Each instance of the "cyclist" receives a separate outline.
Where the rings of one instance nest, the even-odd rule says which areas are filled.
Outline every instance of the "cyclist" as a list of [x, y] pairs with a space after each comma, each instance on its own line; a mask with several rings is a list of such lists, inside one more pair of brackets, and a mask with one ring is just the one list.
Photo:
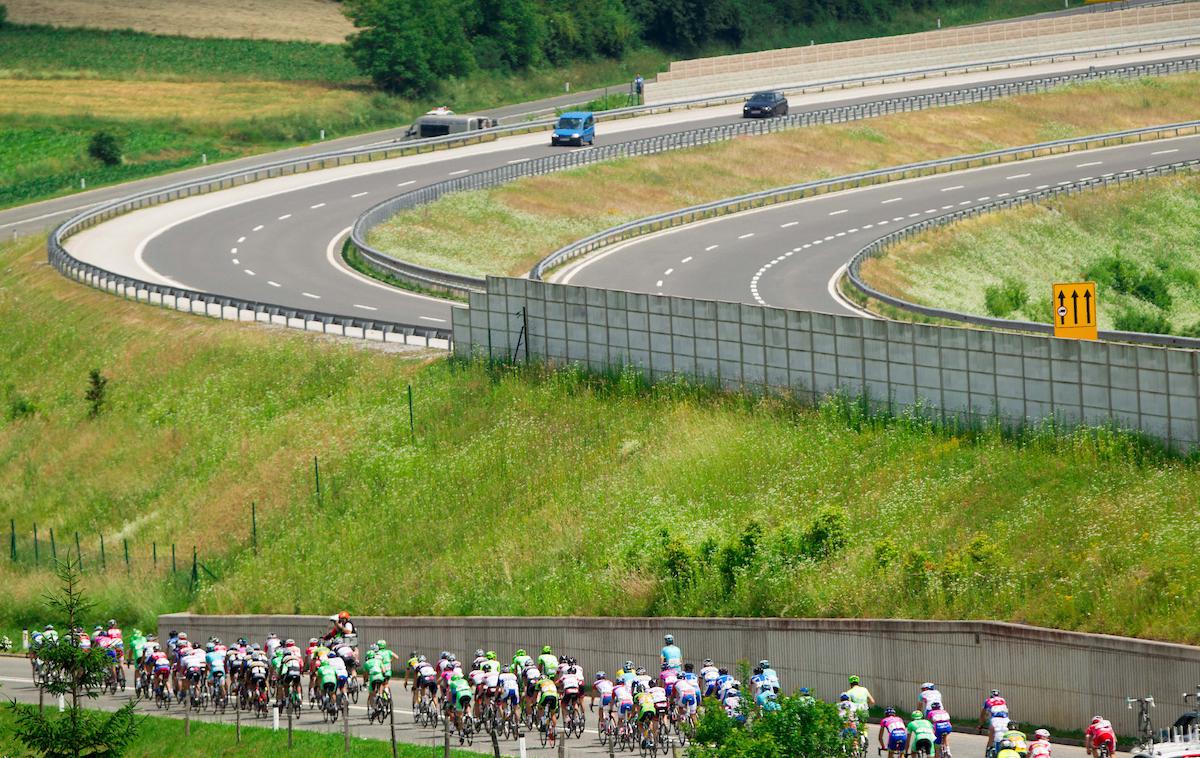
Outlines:
[[658, 720], [662, 723], [667, 717], [668, 713], [669, 698], [665, 688], [656, 683], [648, 689], [655, 706]]
[[147, 664], [152, 670], [152, 680], [155, 693], [162, 692], [168, 699], [171, 695], [169, 688], [169, 681], [171, 670], [171, 664], [166, 652], [156, 647], [150, 654]]
[[130, 657], [127, 662], [130, 667], [135, 667], [142, 661], [147, 638], [139, 629], [135, 628], [128, 641], [130, 652]]
[[802, 705], [811, 706], [815, 704], [816, 700], [812, 693], [812, 690], [808, 687], [801, 687], [798, 691], [798, 700]]
[[460, 744], [465, 741], [463, 740], [461, 715], [472, 707], [472, 688], [463, 675], [461, 669], [450, 669], [452, 674], [448, 684], [449, 698], [447, 702], [448, 709], [452, 708], [455, 728], [459, 735]]
[[319, 669], [324, 661], [326, 656], [331, 651], [321, 641], [317, 641], [312, 649], [308, 659], [309, 683], [309, 697], [310, 703], [316, 702], [320, 691], [319, 686]]
[[365, 656], [364, 669], [367, 675], [369, 688], [368, 691], [368, 704], [369, 710], [373, 703], [375, 696], [382, 691], [384, 679], [381, 663], [377, 656], [377, 651], [368, 651]]
[[[842, 737], [845, 742], [859, 746], [862, 753], [866, 752], [867, 735], [866, 731], [860, 724], [857, 710], [847, 693], [842, 693], [836, 706], [837, 710], [842, 722]], [[884, 747], [881, 740], [880, 750]], [[881, 735], [884, 730], [880, 729]], [[892, 713], [894, 717], [894, 708]]]
[[513, 672], [523, 672], [528, 665], [534, 662], [532, 658], [528, 655], [524, 649], [517, 649], [512, 660], [512, 668]]
[[926, 682], [921, 685], [919, 695], [918, 708], [922, 714], [928, 714], [932, 707], [932, 703], [944, 701], [941, 694], [932, 682]]
[[1052, 749], [1050, 741], [1050, 733], [1045, 729], [1037, 729], [1034, 734], [1035, 740], [1029, 746], [1029, 750], [1028, 754], [1029, 758], [1051, 758]]
[[563, 710], [567, 715], [575, 711], [581, 720], [584, 719], [584, 712], [581, 701], [584, 683], [581, 675], [582, 671], [578, 666], [573, 663], [573, 659], [568, 659], [569, 664], [565, 672], [558, 678], [558, 684], [561, 689]]
[[949, 714], [943, 707], [940, 701], [931, 702], [926, 718], [933, 724], [938, 755], [949, 755], [949, 737], [953, 730]]
[[332, 661], [336, 659], [328, 651], [320, 662], [317, 669], [317, 674], [319, 681], [323, 708], [327, 707], [326, 703], [335, 696], [335, 693], [338, 686], [338, 676]]
[[914, 710], [911, 714], [911, 720], [907, 726], [906, 753], [911, 756], [916, 755], [932, 755], [937, 739], [933, 724], [918, 710]]
[[543, 710], [544, 715], [543, 730], [552, 735], [557, 735], [556, 727], [559, 702], [559, 693], [554, 681], [544, 674], [537, 682], [537, 707]]
[[641, 733], [641, 747], [649, 747], [654, 746], [651, 737], [655, 732], [657, 713], [653, 697], [648, 690], [639, 684], [635, 684], [635, 693], [634, 698], [638, 713], [637, 718], [637, 723]]
[[[387, 690], [390, 697], [390, 680], [392, 676], [394, 662], [398, 660], [399, 656], [390, 648], [385, 640], [381, 639], [376, 642], [376, 659], [379, 661], [383, 678], [383, 687]], [[424, 656], [417, 656], [418, 664], [424, 660]]]
[[[410, 688], [410, 681], [414, 688], [416, 685], [416, 673], [421, 657], [418, 652], [413, 650], [405, 663], [404, 676], [404, 687], [406, 690]], [[379, 649], [376, 642], [375, 651]]]
[[740, 683], [733, 681], [727, 689], [722, 697], [723, 702], [727, 715], [741, 722], [745, 721], [745, 715], [742, 711], [741, 704], [741, 698]]
[[546, 676], [551, 677], [555, 676], [559, 666], [559, 662], [556, 656], [553, 656], [551, 645], [546, 645], [542, 647], [542, 652], [537, 661], [538, 667]]
[[256, 643], [251, 649], [249, 661], [247, 667], [247, 674], [250, 691], [255, 702], [264, 701], [267, 696], [267, 691], [269, 671], [269, 663], [266, 655]]
[[681, 670], [683, 661], [681, 649], [675, 643], [673, 635], [668, 634], [664, 636], [664, 646], [660, 652], [661, 663], [664, 667], [669, 667], [673, 669], [677, 672]]
[[1114, 755], [1116, 750], [1116, 738], [1114, 730], [1110, 722], [1100, 716], [1095, 716], [1085, 731], [1085, 744], [1088, 756], [1099, 756], [1101, 748], [1106, 747], [1109, 756]]
[[1027, 755], [1028, 749], [1026, 734], [1018, 729], [1015, 723], [1010, 722], [1008, 730], [1007, 729], [1002, 738], [1007, 739], [1013, 743], [1013, 749], [1023, 756]]
[[264, 643], [263, 648], [265, 653], [269, 659], [274, 659], [277, 649], [281, 646], [282, 641], [277, 634], [271, 633], [267, 637]]
[[[357, 651], [354, 647], [347, 643], [347, 638], [343, 637], [336, 640], [332, 648], [337, 656], [342, 659], [350, 679], [355, 678], [357, 667]], [[389, 657], [389, 666], [391, 661], [391, 657]], [[393, 655], [389, 650], [389, 656]]]
[[722, 667], [718, 669], [718, 676], [715, 682], [715, 690], [714, 695], [719, 699], [723, 699], [726, 691], [734, 679], [729, 673], [727, 669]]
[[777, 673], [772, 667], [769, 661], [764, 659], [759, 662], [759, 666], [762, 670], [762, 674], [765, 684], [771, 688], [777, 695], [781, 692], [781, 688], [779, 678]]
[[597, 701], [600, 701], [601, 713], [603, 715], [606, 709], [610, 709], [612, 704], [614, 687], [613, 683], [608, 680], [605, 672], [600, 671], [595, 674], [595, 679], [592, 685], [592, 693], [590, 706], [590, 710], [595, 711]]
[[860, 677], [856, 675], [852, 675], [848, 677], [848, 682], [850, 686], [847, 692], [851, 700], [859, 711], [864, 721], [871, 705], [875, 705], [875, 701], [870, 692], [861, 683]]
[[225, 693], [225, 684], [224, 680], [227, 652], [223, 649], [218, 650], [216, 643], [210, 642], [206, 645], [205, 661], [208, 673], [208, 683], [214, 694]]
[[337, 684], [337, 690], [338, 694], [345, 695], [349, 673], [344, 660], [339, 656], [331, 652], [327, 654], [327, 658], [335, 673]]
[[204, 680], [205, 676], [206, 662], [206, 653], [202, 649], [189, 647], [186, 653], [182, 659], [182, 667], [189, 685], [189, 688], [194, 687], [199, 687], [200, 682]]
[[981, 731], [986, 723], [989, 729], [988, 750], [993, 753], [997, 752], [1004, 733], [1008, 730], [1010, 721], [1007, 702], [1000, 694], [998, 690], [993, 689], [983, 703], [980, 714], [980, 721], [977, 731]]
[[699, 685], [699, 679], [694, 668], [694, 664], [690, 663], [684, 663], [683, 672], [678, 676], [682, 680], [687, 680]]
[[509, 715], [516, 708], [519, 697], [519, 682], [517, 676], [510, 665], [504, 665], [497, 677], [497, 693], [499, 711], [506, 720]]
[[715, 697], [717, 684], [720, 675], [720, 671], [713, 663], [712, 659], [704, 659], [699, 675], [703, 683], [703, 697]]
[[471, 687], [473, 692], [474, 716], [478, 719], [480, 716], [480, 708], [486, 692], [487, 673], [478, 665], [485, 660], [481, 657], [477, 657], [475, 666], [471, 669], [466, 678]]
[[699, 689], [696, 682], [691, 680], [681, 678], [676, 682], [674, 691], [676, 700], [684, 716], [696, 714], [699, 697]]
[[350, 638], [351, 644], [354, 644], [353, 637], [356, 637], [356, 629], [350, 618], [350, 613], [343, 611], [328, 618], [333, 627], [321, 638], [324, 640], [331, 640], [337, 637], [345, 639]]
[[[878, 736], [880, 750], [886, 750], [889, 758], [896, 758], [897, 754], [902, 754], [906, 749], [908, 734], [906, 726], [893, 707], [887, 707], [883, 718], [880, 722]], [[856, 724], [863, 722], [862, 713], [847, 693], [843, 693], [844, 702], [849, 702]]]
[[531, 659], [522, 671], [521, 675], [524, 682], [524, 695], [522, 703], [527, 713], [532, 710], [537, 700], [538, 684], [542, 677], [542, 673]]
[[107, 623], [107, 635], [111, 638], [119, 640], [123, 639], [123, 634], [115, 619], [109, 619]]
[[634, 705], [633, 690], [627, 682], [618, 677], [613, 686], [613, 694], [610, 709], [610, 715], [614, 709], [618, 727], [623, 727], [624, 723], [631, 718]]
[[442, 669], [442, 673], [440, 683], [443, 701], [448, 705], [452, 703], [450, 698], [451, 682], [455, 675], [463, 676], [461, 665], [457, 660], [455, 654], [449, 654]]
[[285, 697], [290, 698], [293, 691], [298, 701], [302, 699], [301, 690], [301, 682], [304, 670], [303, 656], [299, 648], [293, 645], [285, 649], [285, 653], [282, 663], [282, 680]]
[[781, 708], [776, 698], [774, 690], [767, 688], [762, 688], [755, 697], [756, 705], [764, 712], [779, 711]]
[[[436, 698], [438, 683], [436, 670], [422, 654], [419, 658], [417, 670], [414, 677], [416, 681], [412, 694], [412, 709], [416, 710], [422, 691], [428, 691], [431, 701]], [[387, 685], [385, 670], [385, 688]]]
[[1010, 741], [1006, 740], [1001, 740], [997, 754], [995, 758], [1021, 758], [1020, 754], [1014, 748]]
[[678, 671], [669, 664], [663, 663], [659, 678], [661, 685], [666, 691], [669, 697], [673, 697], [675, 688], [677, 684], [679, 676]]

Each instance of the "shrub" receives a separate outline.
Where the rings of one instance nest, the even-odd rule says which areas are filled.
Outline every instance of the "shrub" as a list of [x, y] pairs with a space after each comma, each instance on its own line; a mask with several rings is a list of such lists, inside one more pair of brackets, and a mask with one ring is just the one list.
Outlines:
[[1124, 331], [1160, 334], [1171, 334], [1171, 324], [1162, 314], [1147, 312], [1132, 308], [1125, 308], [1114, 318], [1114, 325], [1117, 330]]
[[1023, 307], [1028, 301], [1028, 294], [1023, 283], [1013, 278], [1005, 278], [1001, 284], [989, 286], [985, 290], [985, 304], [989, 314], [998, 318], [1002, 318]]
[[89, 386], [85, 394], [85, 398], [89, 404], [89, 417], [94, 418], [99, 415], [101, 411], [106, 398], [106, 391], [108, 379], [102, 375], [99, 369], [92, 369], [89, 373]]
[[1172, 304], [1172, 298], [1168, 290], [1167, 282], [1164, 277], [1156, 273], [1144, 273], [1135, 285], [1131, 294], [1166, 311]]
[[0, 4], [0, 29], [6, 28], [7, 20], [7, 9], [4, 4]]
[[120, 143], [116, 136], [106, 131], [98, 131], [92, 137], [88, 146], [88, 152], [89, 156], [107, 166], [115, 166], [120, 164], [122, 160], [122, 151]]
[[1085, 278], [1096, 281], [1098, 285], [1110, 288], [1117, 292], [1125, 294], [1131, 294], [1141, 278], [1141, 273], [1135, 263], [1119, 256], [1105, 256], [1094, 262], [1084, 273]]
[[36, 406], [30, 399], [18, 394], [10, 397], [8, 403], [7, 416], [10, 421], [14, 421], [31, 416], [36, 412]]

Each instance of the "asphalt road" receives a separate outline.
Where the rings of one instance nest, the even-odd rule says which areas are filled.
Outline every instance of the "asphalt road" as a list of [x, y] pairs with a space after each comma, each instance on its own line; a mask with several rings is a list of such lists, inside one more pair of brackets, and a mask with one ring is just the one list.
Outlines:
[[[2, 655], [0, 659], [0, 696], [25, 703], [38, 703], [39, 695], [30, 678], [29, 663], [23, 658]], [[395, 723], [397, 739], [406, 743], [440, 747], [443, 739], [442, 732], [417, 727], [407, 706], [410, 696], [398, 680], [392, 685], [397, 704]], [[351, 736], [384, 740], [390, 738], [388, 725], [367, 724], [365, 700], [360, 700], [360, 705], [351, 706]], [[568, 756], [607, 756], [607, 750], [599, 745], [594, 729], [595, 719], [589, 712], [589, 726], [583, 738], [566, 742]], [[955, 733], [951, 738], [952, 749], [958, 758], [983, 758], [986, 738], [970, 733]], [[340, 734], [344, 728], [343, 722], [327, 725], [319, 714], [306, 708], [295, 727], [299, 729]], [[113, 711], [127, 702], [132, 694], [132, 681], [128, 691], [115, 696], [103, 695], [88, 706]], [[138, 704], [139, 713], [183, 719], [182, 708], [176, 707], [166, 712], [156, 708], [151, 701]], [[1078, 747], [1059, 745], [1054, 748], [1054, 758], [1086, 758], [1085, 750]], [[556, 751], [541, 747], [535, 734], [526, 742], [530, 755], [554, 755]], [[490, 739], [476, 740], [472, 747], [458, 746], [456, 737], [451, 738], [452, 747], [491, 753]], [[231, 710], [219, 717], [207, 712], [197, 718], [206, 721], [216, 721], [232, 725], [235, 717]], [[518, 747], [514, 740], [502, 740], [500, 745], [503, 755], [517, 755]], [[250, 717], [242, 720], [243, 725], [271, 727], [271, 719], [258, 720]], [[871, 726], [871, 746], [877, 745], [877, 728]], [[281, 722], [281, 728], [286, 729], [286, 717]], [[55, 707], [55, 703], [47, 701], [46, 707]], [[182, 725], [179, 739], [183, 739]]]
[[[417, 324], [448, 325], [450, 303], [395, 290], [349, 270], [336, 254], [340, 239], [362, 211], [387, 197], [453, 176], [538, 157], [564, 148], [550, 148], [543, 134], [515, 137], [476, 147], [290, 177], [296, 187], [275, 188], [266, 182], [181, 201], [128, 215], [82, 233], [68, 242], [68, 247], [81, 258], [117, 270], [122, 261], [86, 257], [78, 249], [100, 249], [106, 255], [136, 249], [136, 267], [127, 265], [123, 273], [173, 282], [197, 289], [300, 308]], [[1091, 64], [1080, 62], [1009, 72], [978, 73], [940, 81], [936, 87], [914, 82], [891, 84], [862, 91], [824, 93], [794, 100], [792, 112], [879, 99], [901, 93], [937, 92], [960, 87], [965, 83], [1017, 81], [1057, 72], [1086, 70]], [[598, 141], [619, 141], [740, 120], [740, 109], [736, 106], [674, 113], [600, 125]], [[734, 292], [725, 269], [692, 266], [698, 273], [694, 288], [674, 284], [694, 281], [681, 275], [672, 281], [671, 293], [705, 297]], [[653, 269], [639, 264], [623, 278], [589, 273], [575, 283], [600, 284], [655, 292]], [[766, 298], [774, 304], [829, 310], [828, 300]], [[1178, 53], [1166, 52], [1158, 57], [1178, 57]]]
[[681, 227], [609, 249], [564, 270], [554, 280], [564, 283], [830, 312], [858, 312], [833, 295], [831, 282], [851, 257], [866, 244], [900, 227], [999, 199], [1029, 194], [1063, 183], [1200, 157], [1200, 137], [1192, 136], [1059, 155], [891, 183], [827, 195]]

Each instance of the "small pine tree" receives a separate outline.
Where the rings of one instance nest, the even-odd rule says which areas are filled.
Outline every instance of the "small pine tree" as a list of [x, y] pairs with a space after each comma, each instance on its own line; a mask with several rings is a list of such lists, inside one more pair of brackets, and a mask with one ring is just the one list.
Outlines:
[[122, 147], [117, 137], [108, 131], [98, 131], [92, 137], [88, 146], [88, 155], [107, 166], [115, 166], [120, 164], [122, 160]]
[[89, 404], [89, 417], [94, 418], [98, 416], [101, 411], [106, 398], [106, 390], [108, 379], [101, 374], [99, 369], [92, 369], [89, 373], [89, 386], [85, 394], [85, 398]]
[[43, 687], [49, 696], [63, 696], [68, 702], [66, 710], [60, 714], [51, 709], [42, 714], [36, 706], [11, 702], [8, 706], [16, 719], [12, 730], [18, 740], [36, 754], [52, 758], [78, 758], [82, 756], [101, 756], [118, 758], [137, 734], [141, 722], [135, 713], [136, 701], [131, 701], [112, 714], [86, 710], [80, 704], [81, 697], [95, 699], [111, 667], [107, 654], [98, 647], [83, 649], [73, 631], [91, 612], [94, 605], [83, 596], [78, 558], [57, 563], [56, 570], [61, 586], [59, 593], [46, 597], [52, 615], [60, 622], [61, 635], [56, 642], [43, 642], [37, 651], [48, 672]]

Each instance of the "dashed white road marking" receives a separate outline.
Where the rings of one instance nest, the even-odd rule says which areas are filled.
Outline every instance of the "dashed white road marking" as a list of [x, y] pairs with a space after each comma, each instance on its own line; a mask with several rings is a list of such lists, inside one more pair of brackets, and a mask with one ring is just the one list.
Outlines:
[[1006, 180], [1012, 180], [1030, 177], [1032, 173], [1024, 173], [1020, 174], [1008, 176], [1007, 175]]
[[892, 198], [882, 201], [881, 200], [881, 204], [888, 204], [900, 201], [904, 198], [901, 197]]
[[1151, 153], [1152, 156], [1168, 154], [1179, 152], [1179, 149], [1167, 149], [1163, 150], [1155, 151]]
[[866, 224], [861, 228], [865, 230], [873, 228], [876, 225], [872, 224]]
[[1027, 193], [1031, 191], [1029, 188], [1022, 188], [1017, 191], [1017, 194], [1023, 194]]
[[965, 188], [964, 185], [957, 185], [949, 187], [941, 188], [940, 191], [942, 192], [946, 192], [960, 190]]
[[855, 233], [859, 231], [859, 228], [855, 227], [857, 228], [852, 228], [848, 230], [848, 233], [852, 233], [851, 234]]
[[928, 209], [924, 212], [927, 214], [932, 214], [937, 213], [937, 209], [935, 208], [930, 208], [932, 209]]
[[375, 311], [379, 309], [376, 307], [360, 304], [354, 304], [353, 307], [361, 309], [371, 311]]
[[709, 246], [705, 248], [705, 252], [711, 251], [719, 247], [719, 245], [718, 244], [714, 244]]
[[239, 259], [235, 258], [233, 258], [231, 262], [232, 262], [233, 265], [238, 265], [240, 264]]
[[232, 247], [230, 253], [231, 251], [231, 254], [235, 255], [239, 252], [237, 247]]
[[942, 210], [948, 210], [953, 208], [954, 206], [953, 204], [949, 204], [941, 207]]
[[833, 239], [834, 239], [834, 235], [828, 235], [824, 237], [824, 241], [829, 241]]
[[282, 286], [278, 283], [272, 280], [268, 280], [267, 282], [270, 286], [277, 287], [277, 288]]
[[905, 218], [901, 216], [897, 216], [892, 218], [892, 221], [897, 222], [901, 221]]
[[1076, 168], [1080, 168], [1093, 166], [1100, 165], [1104, 162], [1100, 161], [1090, 161], [1092, 162], [1087, 162], [1076, 165]]
[[403, 187], [411, 185], [415, 183], [415, 180], [407, 180], [409, 181], [402, 182], [398, 184], [397, 183], [397, 187]]
[[420, 316], [419, 319], [440, 323], [445, 323], [446, 319], [439, 318], [426, 316]]
[[311, 206], [310, 205], [310, 209], [318, 209], [325, 206], [327, 204], [323, 202], [322, 203], [318, 203]]
[[674, 270], [673, 268], [669, 268], [664, 272], [664, 276], [668, 276], [672, 274]]
[[689, 262], [693, 260], [693, 256], [689, 256], [682, 259], [681, 259], [680, 263], [685, 263]]
[[265, 226], [260, 224], [260, 225], [255, 226], [252, 230], [252, 232], [256, 232], [262, 230]]
[[321, 296], [312, 293], [306, 292], [302, 292], [301, 294], [306, 297], [313, 299], [321, 299]]
[[452, 176], [460, 175], [468, 173], [471, 169], [462, 169], [450, 172], [449, 171], [449, 175]]
[[1047, 188], [1051, 185], [1045, 184], [1041, 184], [1043, 185], [1037, 185], [1036, 188], [1038, 190], [1042, 190]]
[[241, 236], [243, 237], [239, 237], [237, 241], [239, 244], [244, 242], [246, 238], [245, 236]]
[[292, 217], [292, 214], [285, 214], [278, 217], [278, 220], [284, 220], [288, 219]]
[[531, 160], [528, 158], [521, 158], [507, 161], [508, 164], [516, 164], [524, 162]]
[[922, 215], [918, 212], [914, 212], [909, 214], [908, 215], [909, 218], [914, 218], [920, 215]]
[[848, 212], [848, 209], [843, 209], [835, 211], [829, 213], [828, 215], [833, 216], [844, 214]]
[[1004, 193], [1000, 193], [996, 196], [1001, 198], [1008, 197], [1012, 194], [1007, 192], [1006, 192]]
[[251, 276], [255, 276], [256, 275], [254, 271], [248, 269], [244, 269], [244, 273]]
[[751, 232], [739, 236], [738, 239], [746, 239], [754, 236], [755, 232]]
[[977, 202], [985, 202], [991, 199], [991, 196], [982, 196], [978, 198], [977, 197]]
[[791, 221], [793, 222], [788, 222], [780, 225], [780, 228], [787, 228], [795, 226], [800, 223], [797, 221]]
[[658, 280], [655, 285], [656, 288], [661, 288], [663, 285], [663, 280]]
[[364, 196], [369, 193], [367, 191], [363, 191], [363, 192], [356, 193], [351, 195], [350, 197], [352, 198], [356, 198]]

